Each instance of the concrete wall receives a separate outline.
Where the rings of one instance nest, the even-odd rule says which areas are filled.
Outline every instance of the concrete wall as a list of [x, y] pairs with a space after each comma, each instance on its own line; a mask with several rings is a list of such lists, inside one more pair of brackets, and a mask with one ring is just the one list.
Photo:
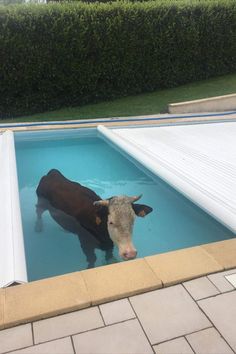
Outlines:
[[229, 95], [219, 96], [210, 98], [197, 100], [189, 101], [178, 103], [173, 103], [168, 105], [168, 109], [170, 114], [187, 113], [213, 112], [228, 111], [236, 110], [236, 94], [231, 94]]

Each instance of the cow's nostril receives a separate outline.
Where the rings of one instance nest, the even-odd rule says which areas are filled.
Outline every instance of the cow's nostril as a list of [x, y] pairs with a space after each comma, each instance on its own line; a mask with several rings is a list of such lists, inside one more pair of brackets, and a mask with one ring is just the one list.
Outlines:
[[132, 259], [136, 258], [137, 254], [137, 251], [128, 251], [130, 252], [126, 252], [124, 253], [122, 258], [126, 259], [124, 260]]

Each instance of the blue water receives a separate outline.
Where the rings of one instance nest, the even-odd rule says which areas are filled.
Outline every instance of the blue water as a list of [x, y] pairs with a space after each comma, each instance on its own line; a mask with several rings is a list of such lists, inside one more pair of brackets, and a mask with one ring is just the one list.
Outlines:
[[[160, 179], [144, 172], [143, 168], [131, 162], [119, 152], [102, 140], [96, 137], [84, 137], [74, 133], [70, 136], [60, 133], [60, 139], [55, 140], [53, 135], [47, 137], [45, 133], [34, 135], [32, 140], [30, 133], [24, 135], [25, 139], [18, 133], [15, 138], [20, 197], [26, 256], [29, 281], [35, 280], [88, 268], [86, 258], [81, 249], [78, 237], [62, 229], [51, 217], [47, 211], [43, 215], [44, 228], [42, 232], [38, 233], [34, 231], [36, 217], [35, 206], [37, 199], [35, 191], [41, 177], [53, 168], [60, 170], [66, 177], [92, 189], [104, 199], [115, 195], [135, 195], [144, 194], [140, 202], [153, 207], [153, 212], [144, 218], [136, 218], [133, 236], [134, 243], [138, 251], [138, 257], [146, 256], [178, 249], [226, 239], [234, 237], [233, 233], [212, 218]], [[100, 250], [96, 250], [97, 259], [96, 266], [106, 265], [104, 252]], [[120, 261], [117, 250], [115, 250], [113, 262]], [[45, 140], [41, 139], [45, 134]]]

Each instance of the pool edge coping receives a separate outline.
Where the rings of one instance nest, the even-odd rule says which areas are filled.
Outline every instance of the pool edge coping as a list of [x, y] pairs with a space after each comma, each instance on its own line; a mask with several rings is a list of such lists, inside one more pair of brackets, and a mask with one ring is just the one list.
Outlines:
[[231, 269], [236, 267], [236, 238], [231, 239], [178, 250], [133, 260], [67, 274], [0, 289], [0, 330], [66, 313], [113, 301], [184, 282], [196, 278]]
[[[131, 296], [158, 289], [210, 274], [234, 268], [236, 267], [236, 238], [216, 242], [142, 258], [127, 262], [120, 263], [77, 272], [36, 281], [29, 283], [0, 289], [0, 330], [70, 312]], [[38, 126], [31, 127], [6, 128], [15, 131], [24, 131], [47, 130], [51, 129], [92, 128], [96, 127], [99, 123], [95, 122], [91, 124], [81, 124], [80, 126], [72, 124], [59, 124], [55, 126], [45, 125], [40, 130]], [[191, 118], [182, 118], [180, 124], [195, 123], [222, 122], [236, 119], [234, 117], [228, 118], [204, 117], [199, 122], [199, 116]], [[126, 122], [104, 122], [103, 124], [110, 127], [117, 127], [137, 125], [147, 125], [146, 121], [132, 121]], [[175, 123], [179, 124], [178, 119], [169, 118], [151, 121], [151, 125], [169, 125]], [[130, 275], [127, 282], [127, 265]], [[0, 132], [7, 129], [0, 127]], [[110, 286], [115, 285], [116, 291]], [[178, 268], [174, 265], [178, 262]], [[114, 274], [116, 278], [114, 283]]]

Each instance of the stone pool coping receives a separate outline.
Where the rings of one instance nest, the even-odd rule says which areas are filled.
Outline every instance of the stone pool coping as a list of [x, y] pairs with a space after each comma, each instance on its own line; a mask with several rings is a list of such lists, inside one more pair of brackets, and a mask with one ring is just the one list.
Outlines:
[[73, 311], [134, 295], [180, 283], [192, 279], [236, 267], [236, 238], [227, 240], [179, 250], [125, 262], [100, 267], [45, 279], [15, 286], [0, 289], [0, 329], [3, 329]]
[[[85, 308], [107, 302], [161, 288], [202, 276], [236, 267], [236, 238], [212, 243], [134, 260], [105, 266], [41, 280], [25, 284], [0, 289], [0, 329], [9, 328], [21, 324], [26, 323]], [[183, 118], [180, 122], [176, 119], [171, 118], [149, 122], [148, 125], [164, 125], [174, 123], [222, 121], [236, 118], [236, 114], [230, 117], [201, 117]], [[60, 123], [56, 126], [15, 127], [10, 129], [16, 131], [20, 131], [81, 128], [96, 127], [99, 123], [85, 124], [79, 126], [72, 123], [68, 125]], [[107, 126], [118, 126], [147, 125], [146, 121], [114, 122], [105, 122], [101, 123]], [[0, 127], [0, 131], [6, 131], [5, 127]]]

